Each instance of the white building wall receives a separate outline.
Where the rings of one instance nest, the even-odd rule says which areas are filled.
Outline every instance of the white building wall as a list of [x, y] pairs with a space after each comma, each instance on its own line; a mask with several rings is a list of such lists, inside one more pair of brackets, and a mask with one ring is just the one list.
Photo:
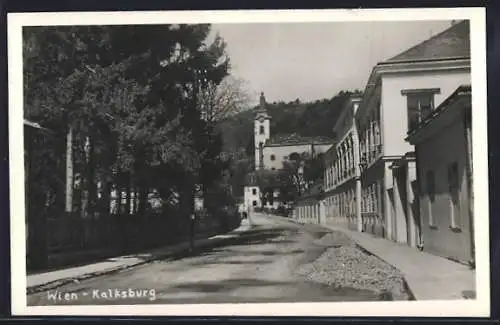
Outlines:
[[[417, 144], [418, 175], [422, 190], [420, 194], [420, 213], [421, 211], [424, 250], [445, 257], [452, 257], [459, 260], [466, 261], [472, 259], [471, 253], [470, 218], [468, 206], [469, 202], [466, 171], [467, 157], [466, 150], [465, 132], [462, 120], [458, 118], [450, 125], [443, 125], [440, 132], [424, 142]], [[454, 216], [454, 225], [452, 221], [452, 206], [448, 180], [448, 166], [452, 163], [458, 163], [459, 189], [459, 205], [458, 214]], [[433, 203], [429, 200], [429, 196], [426, 190], [426, 171], [433, 171], [435, 176], [435, 199]], [[454, 227], [460, 229], [460, 233], [453, 231]], [[433, 217], [431, 223], [430, 212]]]
[[382, 76], [381, 110], [382, 119], [381, 126], [384, 156], [401, 155], [414, 150], [412, 145], [405, 141], [408, 129], [407, 108], [407, 97], [401, 93], [402, 90], [413, 89], [419, 89], [440, 88], [440, 93], [436, 94], [434, 98], [434, 106], [437, 107], [461, 85], [466, 84], [470, 84], [471, 80], [469, 68], [464, 70], [444, 71], [416, 72], [411, 73], [389, 74]]
[[[309, 144], [303, 144], [305, 145], [287, 146], [274, 146], [264, 147], [263, 153], [264, 155], [264, 169], [273, 169], [278, 170], [282, 168], [284, 159], [293, 153], [298, 153], [300, 154], [306, 152], [311, 154], [312, 146]], [[324, 153], [333, 145], [329, 144], [325, 145], [314, 145], [315, 153]], [[274, 160], [272, 160], [272, 155], [274, 155]], [[258, 162], [258, 160], [255, 161]]]
[[245, 186], [244, 191], [244, 205], [246, 210], [261, 206], [260, 193], [259, 187], [255, 186]]

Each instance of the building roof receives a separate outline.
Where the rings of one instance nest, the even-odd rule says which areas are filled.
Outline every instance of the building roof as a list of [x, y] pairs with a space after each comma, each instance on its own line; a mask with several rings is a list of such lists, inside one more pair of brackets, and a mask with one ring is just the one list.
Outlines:
[[42, 129], [42, 127], [37, 123], [24, 119], [24, 125], [27, 126], [38, 129]]
[[413, 129], [409, 131], [406, 141], [410, 141], [421, 130], [426, 126], [430, 124], [445, 112], [456, 107], [470, 107], [471, 101], [471, 85], [463, 85], [459, 87], [446, 99], [425, 118]]
[[470, 59], [470, 25], [468, 19], [455, 23], [447, 29], [387, 60], [379, 63], [373, 67], [365, 88], [363, 100], [356, 115], [363, 116], [370, 98], [374, 95], [378, 85], [378, 81], [381, 73], [388, 67], [392, 69], [425, 62], [453, 62], [459, 59]]
[[283, 146], [304, 145], [313, 144], [317, 145], [328, 144], [333, 144], [334, 140], [330, 138], [322, 136], [314, 136], [310, 137], [302, 136], [296, 133], [289, 134], [282, 134], [276, 135], [267, 140], [265, 146]]
[[435, 60], [470, 57], [470, 25], [468, 19], [454, 24], [449, 28], [442, 32], [433, 36], [425, 41], [420, 43], [401, 53], [386, 61], [386, 63], [406, 62], [410, 61]]
[[250, 172], [252, 173], [247, 174], [245, 178], [245, 183], [244, 181], [245, 186], [258, 186], [257, 182], [257, 178], [255, 172]]
[[31, 127], [31, 128], [36, 129], [48, 134], [52, 134], [54, 132], [48, 129], [43, 127], [38, 123], [24, 119], [24, 123], [23, 121], [24, 126]]

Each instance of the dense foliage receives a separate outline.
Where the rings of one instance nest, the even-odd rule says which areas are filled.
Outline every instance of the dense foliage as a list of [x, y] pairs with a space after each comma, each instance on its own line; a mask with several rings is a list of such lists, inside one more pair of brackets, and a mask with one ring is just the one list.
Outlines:
[[[229, 186], [220, 181], [229, 167], [230, 160], [223, 152], [221, 136], [212, 119], [207, 119], [203, 108], [207, 104], [206, 96], [227, 77], [230, 71], [229, 58], [226, 53], [224, 40], [218, 35], [212, 43], [206, 43], [211, 25], [132, 25], [128, 26], [87, 26], [25, 27], [24, 32], [24, 71], [25, 117], [55, 132], [50, 145], [33, 147], [31, 155], [49, 157], [44, 163], [31, 165], [37, 178], [30, 181], [50, 186], [43, 190], [48, 196], [59, 196], [54, 201], [62, 203], [61, 196], [65, 195], [64, 184], [72, 182], [71, 200], [83, 217], [110, 211], [110, 194], [114, 188], [125, 195], [126, 205], [122, 206], [122, 200], [117, 200], [119, 213], [148, 209], [147, 198], [151, 192], [158, 193], [167, 205], [176, 206], [186, 216], [192, 212], [193, 199], [196, 186], [201, 185], [203, 192], [225, 191], [214, 187]], [[73, 170], [69, 172], [64, 161], [68, 155], [73, 159]], [[66, 140], [71, 135], [71, 147], [66, 147]]]

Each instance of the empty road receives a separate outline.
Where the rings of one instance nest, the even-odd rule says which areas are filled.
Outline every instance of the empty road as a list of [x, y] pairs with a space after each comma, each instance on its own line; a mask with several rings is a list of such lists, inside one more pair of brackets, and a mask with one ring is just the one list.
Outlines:
[[326, 230], [317, 226], [300, 226], [280, 218], [257, 214], [252, 218], [254, 227], [237, 238], [227, 240], [212, 247], [201, 249], [191, 256], [178, 256], [172, 259], [160, 260], [113, 274], [102, 276], [71, 284], [52, 290], [41, 292], [28, 296], [28, 305], [46, 305], [63, 304], [67, 305], [140, 304], [216, 303], [257, 302], [286, 302], [379, 300], [373, 292], [348, 289], [336, 289], [323, 285], [306, 281], [293, 273], [302, 264], [313, 262], [326, 248], [317, 246], [312, 242], [325, 234]]

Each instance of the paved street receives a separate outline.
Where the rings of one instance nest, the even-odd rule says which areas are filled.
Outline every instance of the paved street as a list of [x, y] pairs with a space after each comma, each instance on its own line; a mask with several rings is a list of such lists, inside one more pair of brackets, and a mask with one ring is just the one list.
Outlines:
[[86, 304], [209, 303], [264, 302], [378, 300], [378, 296], [371, 292], [351, 289], [333, 288], [316, 283], [308, 282], [292, 273], [300, 265], [313, 262], [326, 248], [317, 246], [312, 242], [325, 234], [325, 230], [317, 226], [300, 226], [282, 219], [255, 215], [253, 219], [254, 228], [235, 239], [229, 239], [212, 247], [200, 250], [192, 256], [178, 256], [173, 259], [161, 260], [113, 274], [94, 278], [78, 283], [73, 283], [57, 289], [38, 293], [28, 296], [28, 305], [69, 304]]

